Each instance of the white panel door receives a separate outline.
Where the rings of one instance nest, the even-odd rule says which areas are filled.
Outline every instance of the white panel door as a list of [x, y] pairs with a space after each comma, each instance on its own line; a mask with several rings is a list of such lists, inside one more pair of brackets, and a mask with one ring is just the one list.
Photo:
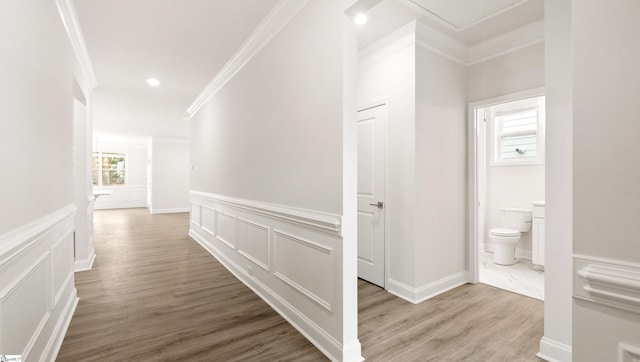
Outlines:
[[357, 122], [358, 136], [358, 277], [385, 288], [385, 154], [389, 113], [387, 103], [375, 107], [364, 109], [358, 112]]

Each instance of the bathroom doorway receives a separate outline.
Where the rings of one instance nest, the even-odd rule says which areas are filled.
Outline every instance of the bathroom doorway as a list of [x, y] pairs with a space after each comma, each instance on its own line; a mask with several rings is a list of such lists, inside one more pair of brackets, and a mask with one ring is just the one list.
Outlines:
[[470, 222], [469, 253], [471, 282], [479, 282], [544, 301], [544, 175], [545, 171], [544, 154], [544, 89], [534, 89], [527, 91], [475, 102], [469, 105], [469, 167], [470, 183], [469, 218]]

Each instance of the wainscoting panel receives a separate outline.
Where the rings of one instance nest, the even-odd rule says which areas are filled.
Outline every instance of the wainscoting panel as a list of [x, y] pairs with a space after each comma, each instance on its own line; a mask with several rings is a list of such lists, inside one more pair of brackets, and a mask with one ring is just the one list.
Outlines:
[[0, 350], [4, 354], [22, 355], [23, 360], [54, 360], [77, 304], [77, 294], [74, 285], [73, 231], [75, 206], [71, 205], [0, 236]]
[[335, 259], [332, 249], [305, 239], [277, 230], [273, 232], [275, 237], [274, 250], [274, 275], [314, 301], [327, 310], [331, 311], [332, 303], [332, 293], [334, 289]]
[[234, 215], [217, 210], [216, 211], [216, 226], [215, 235], [218, 240], [225, 244], [230, 248], [235, 249], [236, 237], [236, 218]]
[[201, 220], [201, 226], [203, 230], [215, 236], [215, 214], [214, 210], [208, 208], [204, 208], [202, 209]]
[[101, 196], [95, 201], [94, 209], [106, 209], [129, 208], [147, 207], [147, 185], [131, 185], [129, 186], [119, 186], [96, 188], [96, 190], [111, 190], [113, 194]]
[[[332, 360], [341, 360], [343, 347], [339, 341], [342, 333], [342, 311], [339, 303], [342, 299], [342, 277], [338, 264], [342, 259], [341, 216], [249, 200], [236, 199], [226, 196], [190, 191], [193, 221], [194, 211], [201, 213], [202, 223], [191, 222], [190, 235], [211, 253], [237, 277], [277, 311]], [[213, 224], [204, 220], [215, 214]]]
[[238, 218], [237, 231], [238, 252], [261, 267], [266, 271], [269, 272], [271, 268], [271, 232], [270, 228], [242, 218]]

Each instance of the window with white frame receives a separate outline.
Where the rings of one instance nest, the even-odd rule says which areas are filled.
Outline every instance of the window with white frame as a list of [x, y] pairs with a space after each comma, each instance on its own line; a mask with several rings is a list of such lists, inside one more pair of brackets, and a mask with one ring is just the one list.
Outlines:
[[513, 165], [531, 163], [542, 163], [544, 159], [544, 96], [491, 106], [491, 114], [493, 119], [494, 139], [494, 151], [493, 164], [498, 165]]
[[126, 182], [126, 155], [121, 153], [101, 152], [93, 152], [92, 175], [92, 184], [99, 187], [104, 186], [124, 186]]

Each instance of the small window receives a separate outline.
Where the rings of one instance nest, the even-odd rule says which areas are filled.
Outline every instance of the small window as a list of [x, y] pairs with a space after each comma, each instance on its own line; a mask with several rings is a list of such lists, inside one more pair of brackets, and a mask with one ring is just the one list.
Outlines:
[[491, 115], [493, 119], [494, 139], [494, 165], [500, 165], [534, 163], [543, 163], [544, 144], [544, 96], [497, 105], [491, 107]]
[[95, 152], [93, 153], [92, 184], [99, 187], [104, 186], [124, 186], [126, 182], [126, 155], [119, 153]]

